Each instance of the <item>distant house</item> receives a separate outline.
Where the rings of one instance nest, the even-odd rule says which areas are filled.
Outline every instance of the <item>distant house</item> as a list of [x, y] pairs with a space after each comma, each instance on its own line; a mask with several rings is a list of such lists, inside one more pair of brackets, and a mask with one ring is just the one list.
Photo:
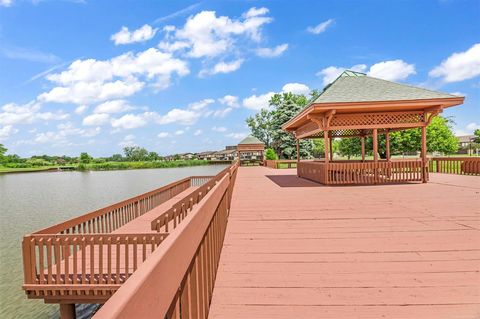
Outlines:
[[224, 161], [233, 161], [236, 157], [236, 153], [237, 153], [236, 149], [228, 149], [220, 151], [214, 153], [215, 160]]
[[479, 154], [480, 150], [477, 143], [475, 143], [475, 135], [466, 135], [462, 136], [457, 136], [459, 147], [458, 153], [461, 154], [466, 154], [470, 155]]
[[204, 151], [206, 152], [197, 153], [196, 155], [199, 160], [212, 160], [214, 157], [215, 151]]
[[195, 154], [191, 153], [184, 153], [182, 154], [178, 154], [179, 158], [184, 160], [188, 160], [193, 159], [195, 158]]

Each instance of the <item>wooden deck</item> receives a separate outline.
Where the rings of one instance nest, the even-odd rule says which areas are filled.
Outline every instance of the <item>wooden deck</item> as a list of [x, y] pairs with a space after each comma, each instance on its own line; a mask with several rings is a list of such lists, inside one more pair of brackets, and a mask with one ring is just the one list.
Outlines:
[[436, 174], [431, 174], [430, 183], [372, 186], [346, 186], [328, 187], [298, 178], [295, 170], [276, 170], [263, 167], [240, 167], [232, 197], [232, 204], [209, 314], [211, 318], [480, 318], [480, 185], [478, 177]]

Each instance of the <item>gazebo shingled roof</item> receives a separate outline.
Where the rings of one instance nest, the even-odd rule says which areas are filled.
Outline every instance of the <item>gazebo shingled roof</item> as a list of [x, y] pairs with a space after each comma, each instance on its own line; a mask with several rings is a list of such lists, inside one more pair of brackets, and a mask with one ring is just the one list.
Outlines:
[[[305, 124], [312, 123], [312, 119], [317, 115], [323, 116], [328, 112], [334, 112], [338, 114], [344, 114], [378, 112], [390, 112], [399, 111], [412, 113], [396, 119], [401, 123], [400, 128], [407, 128], [408, 124], [417, 122], [421, 119], [415, 120], [415, 115], [431, 110], [440, 111], [444, 108], [463, 103], [464, 97], [439, 92], [371, 77], [362, 73], [346, 70], [335, 81], [325, 87], [323, 91], [316, 99], [311, 102], [293, 118], [281, 127], [285, 130], [294, 132]], [[334, 137], [362, 135], [371, 133], [371, 128], [365, 128], [361, 131], [352, 127], [348, 129], [336, 130], [334, 129], [332, 133]], [[302, 138], [323, 136], [323, 130], [310, 135], [296, 134]], [[413, 127], [417, 127], [414, 123]]]
[[264, 145], [264, 143], [257, 138], [253, 136], [249, 135], [251, 136], [248, 136], [238, 143], [238, 145], [244, 145], [249, 144], [247, 145], [259, 144]]

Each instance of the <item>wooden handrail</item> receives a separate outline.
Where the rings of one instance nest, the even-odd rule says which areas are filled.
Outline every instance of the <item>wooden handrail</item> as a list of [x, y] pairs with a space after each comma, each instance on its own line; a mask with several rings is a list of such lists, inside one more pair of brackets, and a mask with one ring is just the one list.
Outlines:
[[264, 162], [264, 166], [271, 168], [278, 169], [281, 164], [283, 164], [287, 165], [287, 168], [295, 168], [297, 165], [297, 160], [265, 160]]
[[430, 159], [429, 168], [429, 172], [442, 173], [452, 174], [469, 175], [480, 175], [480, 157], [434, 157]]
[[379, 184], [418, 181], [422, 181], [422, 174], [423, 164], [421, 160], [397, 160], [388, 162], [384, 161], [380, 162], [332, 162], [328, 163], [318, 162], [300, 162], [298, 169], [299, 176], [305, 178], [324, 184], [334, 185], [337, 184], [341, 185], [356, 184]]
[[46, 289], [55, 290], [53, 285], [79, 285], [76, 290], [85, 289], [90, 290], [92, 285], [121, 284], [131, 275], [162, 242], [169, 235], [164, 233], [154, 233], [151, 234], [35, 234], [24, 237], [23, 242], [24, 272], [25, 276], [23, 288], [29, 294], [40, 296], [47, 294]]
[[188, 214], [188, 212], [192, 210], [194, 205], [201, 201], [202, 199], [213, 187], [228, 171], [231, 167], [227, 167], [215, 176], [214, 177], [210, 177], [208, 181], [202, 185], [197, 189], [195, 189], [190, 193], [172, 205], [172, 207], [160, 215], [151, 222], [151, 230], [155, 230], [158, 232], [160, 232], [163, 226], [165, 232], [169, 232], [169, 224], [173, 224], [172, 227], [175, 228]]
[[130, 278], [104, 305], [93, 318], [148, 318], [152, 317], [165, 318], [207, 318], [219, 260], [227, 223], [232, 190], [234, 183], [238, 165], [238, 161], [228, 171], [204, 198], [169, 235], [162, 244]]
[[190, 182], [191, 178], [187, 177], [151, 191], [119, 202], [80, 216], [37, 231], [33, 234], [79, 233], [104, 233], [111, 232], [137, 217], [142, 215], [146, 212], [180, 193], [190, 187]]

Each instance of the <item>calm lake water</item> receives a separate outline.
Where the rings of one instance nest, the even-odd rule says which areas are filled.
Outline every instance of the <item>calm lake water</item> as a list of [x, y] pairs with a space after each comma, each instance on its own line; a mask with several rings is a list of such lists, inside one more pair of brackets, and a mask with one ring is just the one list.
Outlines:
[[[156, 169], [95, 172], [54, 172], [10, 174], [0, 174], [0, 318], [59, 318], [58, 305], [50, 305], [44, 304], [43, 300], [28, 300], [21, 288], [23, 281], [23, 270], [21, 252], [21, 240], [24, 235], [45, 227], [148, 191], [185, 177], [193, 175], [214, 175], [226, 166], [220, 165], [180, 168]], [[92, 306], [81, 309], [81, 317], [86, 318], [90, 316]]]

